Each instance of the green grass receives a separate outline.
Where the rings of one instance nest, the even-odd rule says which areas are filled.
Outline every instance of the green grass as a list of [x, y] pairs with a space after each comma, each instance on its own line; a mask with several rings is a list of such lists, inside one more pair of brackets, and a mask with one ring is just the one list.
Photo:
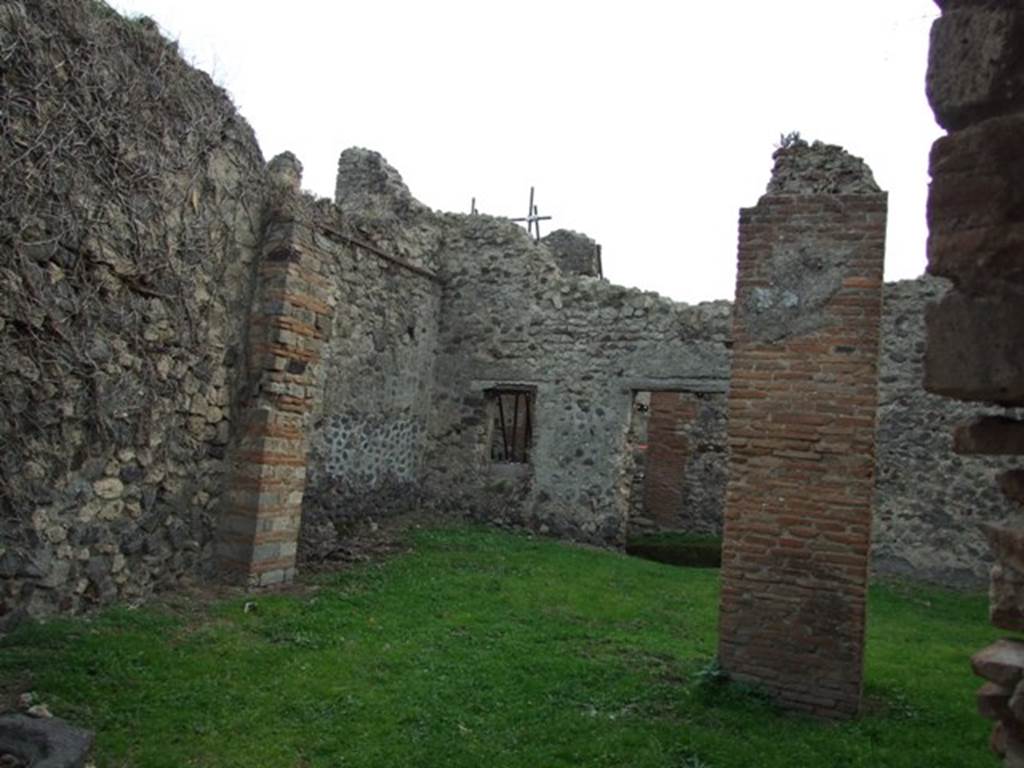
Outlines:
[[718, 568], [721, 564], [721, 553], [722, 541], [720, 537], [705, 536], [676, 532], [664, 532], [639, 535], [628, 539], [625, 548], [627, 554], [663, 563], [687, 567]]
[[97, 730], [97, 766], [209, 767], [432, 766], [479, 768], [581, 766], [716, 768], [937, 766], [991, 768], [986, 725], [975, 713], [968, 655], [997, 636], [986, 624], [985, 598], [919, 589], [876, 587], [871, 594], [865, 715], [852, 723], [827, 724], [783, 713], [749, 691], [705, 681], [715, 650], [717, 571], [670, 566], [551, 542], [472, 528], [419, 533], [412, 554], [319, 580], [319, 590], [302, 596], [256, 596], [257, 610], [245, 614], [241, 598], [213, 604], [111, 611], [90, 621], [61, 621], [25, 627], [0, 643], [0, 679], [31, 674], [33, 688], [57, 714]]

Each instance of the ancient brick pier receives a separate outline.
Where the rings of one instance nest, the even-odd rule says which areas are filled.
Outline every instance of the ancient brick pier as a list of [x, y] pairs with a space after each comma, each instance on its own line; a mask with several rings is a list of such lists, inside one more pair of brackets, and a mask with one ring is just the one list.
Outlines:
[[877, 363], [887, 199], [864, 164], [836, 147], [799, 142], [776, 152], [776, 167], [766, 196], [740, 216], [739, 257], [729, 415], [730, 464], [725, 519], [719, 649], [722, 666], [733, 679], [762, 686], [787, 706], [830, 718], [856, 714], [861, 698], [866, 595], [873, 494]]
[[251, 312], [247, 354], [251, 380], [240, 407], [240, 424], [232, 447], [230, 477], [217, 532], [216, 547], [218, 567], [225, 574], [253, 587], [289, 581], [294, 576], [298, 534], [307, 473], [308, 419], [314, 403], [315, 372], [334, 312], [321, 257], [312, 242], [311, 228], [291, 211], [291, 195], [298, 193], [301, 168], [291, 155], [282, 155], [270, 164], [278, 195], [267, 213], [257, 291]]

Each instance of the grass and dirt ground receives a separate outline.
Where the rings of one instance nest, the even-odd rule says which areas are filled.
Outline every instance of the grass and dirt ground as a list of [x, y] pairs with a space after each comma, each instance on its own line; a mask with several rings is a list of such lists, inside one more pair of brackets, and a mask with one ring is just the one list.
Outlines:
[[533, 768], [612, 766], [675, 768], [884, 768], [989, 768], [995, 763], [987, 748], [988, 724], [975, 715], [969, 655], [998, 636], [986, 621], [986, 598], [909, 586], [875, 585], [870, 598], [864, 715], [837, 725], [781, 712], [751, 690], [722, 683], [715, 668], [718, 571], [680, 568], [592, 549], [478, 528], [409, 531], [403, 551], [339, 571], [315, 574], [285, 594], [207, 598], [183, 593], [135, 610], [120, 607], [91, 618], [26, 625], [0, 641], [0, 675], [10, 693], [29, 688], [59, 716], [97, 731], [96, 766], [292, 768], [378, 766]]

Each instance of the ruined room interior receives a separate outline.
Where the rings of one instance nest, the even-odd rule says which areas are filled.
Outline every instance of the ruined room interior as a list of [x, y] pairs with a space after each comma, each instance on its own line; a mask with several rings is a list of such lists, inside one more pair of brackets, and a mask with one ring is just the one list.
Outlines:
[[[718, 659], [732, 679], [758, 686], [787, 708], [829, 719], [854, 718], [861, 710], [868, 577], [914, 578], [959, 590], [991, 586], [992, 623], [1012, 633], [1024, 629], [1024, 569], [1019, 522], [1024, 475], [1010, 456], [1024, 452], [1018, 407], [1024, 404], [1024, 272], [1020, 267], [1024, 81], [1020, 3], [947, 0], [933, 31], [927, 88], [937, 122], [949, 133], [932, 147], [927, 276], [883, 283], [887, 199], [866, 162], [831, 144], [796, 140], [778, 149], [764, 196], [740, 212], [736, 300], [687, 305], [605, 280], [599, 244], [586, 235], [560, 228], [539, 239], [505, 217], [438, 212], [420, 202], [379, 152], [355, 147], [341, 151], [332, 201], [303, 192], [301, 160], [289, 152], [265, 161], [251, 129], [210, 77], [188, 66], [149, 23], [102, 17], [87, 0], [0, 3], [0, 50], [12, 50], [4, 71], [0, 283], [0, 436], [0, 628], [140, 601], [195, 581], [241, 585], [255, 591], [279, 588], [344, 544], [345, 526], [415, 513], [439, 521], [469, 518], [499, 528], [621, 550], [631, 536], [672, 532], [723, 538]], [[996, 722], [991, 746], [1007, 766], [1024, 765], [1024, 642], [1006, 638], [975, 655], [981, 713]], [[145, 75], [160, 70], [167, 88]], [[54, 76], [55, 60], [73, 74]]]

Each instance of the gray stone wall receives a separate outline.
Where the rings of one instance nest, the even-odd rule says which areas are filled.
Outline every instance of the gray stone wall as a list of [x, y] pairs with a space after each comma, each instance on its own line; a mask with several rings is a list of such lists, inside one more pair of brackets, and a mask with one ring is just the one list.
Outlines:
[[[433, 397], [441, 287], [436, 280], [391, 262], [370, 250], [325, 236], [319, 243], [332, 258], [332, 291], [336, 299], [335, 319], [324, 361], [323, 383], [316, 410], [309, 463], [305, 512], [357, 517], [372, 512], [383, 517], [395, 511], [377, 495], [386, 487], [392, 500], [402, 497], [397, 491], [403, 487], [410, 496], [417, 481], [425, 447], [427, 418]], [[363, 238], [376, 240], [371, 233], [362, 232]], [[365, 504], [376, 496], [378, 503]]]
[[593, 277], [602, 277], [601, 248], [599, 244], [584, 234], [559, 228], [543, 238], [541, 242], [551, 253], [562, 272], [567, 275], [585, 275]]
[[223, 488], [224, 460], [234, 395], [244, 378], [242, 346], [265, 190], [264, 162], [251, 130], [208, 76], [190, 68], [149, 21], [125, 21], [102, 4], [85, 0], [39, 0], [4, 4], [0, 21], [0, 47], [4, 52], [4, 85], [0, 94], [0, 446], [0, 624], [22, 608], [38, 614], [83, 608], [117, 598], [130, 600], [203, 571], [210, 558], [213, 514]]
[[922, 386], [925, 345], [925, 305], [945, 295], [947, 283], [934, 277], [886, 284], [883, 308], [879, 392], [876, 514], [873, 535], [873, 566], [875, 573], [900, 575], [957, 586], [980, 585], [987, 580], [991, 556], [979, 523], [1002, 521], [1017, 513], [1015, 505], [1000, 493], [994, 477], [1014, 465], [1011, 460], [998, 457], [959, 456], [952, 451], [952, 428], [986, 414], [1000, 414], [1006, 411], [950, 400], [924, 391]]
[[696, 418], [687, 426], [686, 435], [691, 447], [683, 477], [683, 498], [678, 528], [695, 534], [719, 536], [722, 531], [722, 511], [724, 506], [727, 475], [727, 441], [726, 437], [727, 417], [726, 398], [724, 394], [708, 393], [699, 398]]
[[399, 176], [378, 153], [352, 148], [341, 154], [335, 206], [320, 201], [312, 213], [318, 233], [316, 245], [329, 265], [329, 292], [336, 311], [322, 361], [321, 384], [315, 404], [303, 515], [300, 556], [307, 560], [325, 556], [342, 544], [344, 530], [355, 521], [388, 516], [413, 509], [422, 498], [418, 488], [427, 438], [427, 419], [432, 407], [442, 285], [428, 268], [440, 236], [432, 213], [413, 198]]
[[[634, 392], [659, 388], [725, 391], [727, 374], [728, 306], [724, 301], [696, 306], [679, 305], [654, 294], [613, 286], [595, 278], [565, 276], [545, 248], [538, 247], [514, 224], [484, 216], [445, 216], [446, 247], [439, 257], [439, 271], [445, 281], [438, 367], [438, 401], [431, 420], [432, 446], [426, 479], [430, 492], [491, 519], [585, 540], [608, 543], [621, 541], [626, 525], [631, 469], [626, 443]], [[490, 422], [486, 416], [484, 391], [503, 385], [528, 385], [536, 390], [531, 463], [516, 468], [491, 462], [488, 450]]]
[[[214, 524], [225, 490], [225, 458], [240, 397], [255, 380], [245, 353], [269, 181], [255, 137], [219, 87], [185, 64], [149, 21], [127, 21], [89, 0], [2, 4], [0, 45], [7, 53], [0, 110], [0, 348], [0, 625], [21, 608], [43, 613], [144, 596], [154, 588], [208, 573]], [[727, 388], [731, 316], [726, 301], [690, 306], [603, 281], [590, 239], [573, 233], [553, 233], [539, 246], [507, 219], [436, 213], [417, 201], [377, 152], [348, 150], [341, 155], [335, 204], [303, 197], [297, 204], [326, 267], [331, 326], [315, 369], [304, 535], [312, 544], [336, 520], [410, 509], [466, 513], [494, 522], [602, 543], [622, 541], [638, 472], [628, 435], [635, 393], [662, 389], [703, 394], [718, 403]], [[942, 290], [934, 283], [912, 281], [887, 287], [881, 367], [875, 569], [961, 585], [982, 580], [988, 553], [975, 523], [1001, 519], [1012, 513], [991, 480], [1004, 461], [953, 455], [949, 427], [987, 411], [939, 400], [920, 391], [923, 305]], [[687, 461], [682, 515], [692, 530], [716, 531], [722, 488], [721, 419], [713, 408], [688, 437], [699, 448]], [[527, 388], [533, 401], [530, 460], [519, 465], [493, 461], [495, 388]], [[860, 170], [836, 159], [814, 183], [824, 190], [845, 190]], [[780, 183], [807, 175], [796, 166]], [[785, 296], [764, 299], [785, 309]]]

